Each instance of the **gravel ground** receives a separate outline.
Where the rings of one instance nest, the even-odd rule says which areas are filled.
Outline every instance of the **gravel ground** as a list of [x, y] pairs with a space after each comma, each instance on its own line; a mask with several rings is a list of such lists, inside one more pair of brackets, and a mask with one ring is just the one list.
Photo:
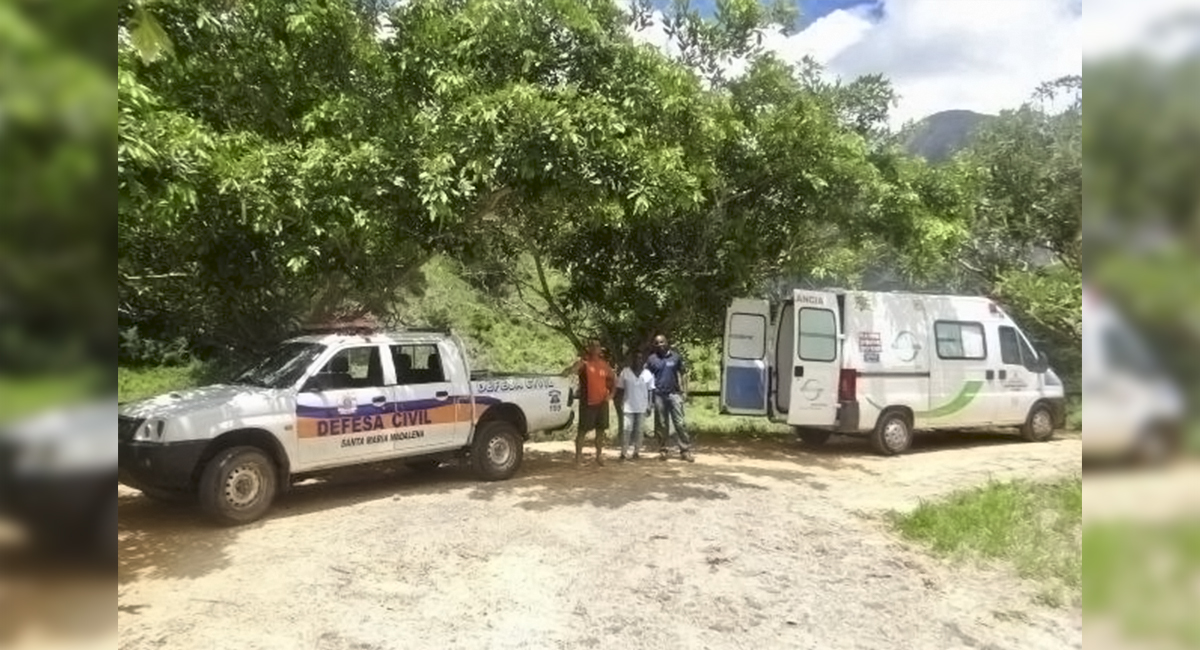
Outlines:
[[520, 476], [504, 483], [481, 484], [456, 467], [420, 477], [403, 469], [359, 469], [295, 488], [262, 523], [235, 529], [212, 529], [191, 509], [157, 504], [121, 487], [118, 622], [121, 649], [188, 649], [631, 648], [1082, 648], [1082, 619], [1078, 608], [1051, 609], [1035, 603], [1036, 588], [1000, 568], [950, 566], [895, 538], [878, 514], [993, 478], [1051, 477], [1079, 471], [1079, 439], [1028, 445], [1000, 435], [920, 437], [912, 454], [888, 459], [872, 456], [861, 441], [837, 439], [816, 453], [778, 442], [706, 445], [695, 463], [649, 461], [574, 469], [568, 443], [530, 444]]

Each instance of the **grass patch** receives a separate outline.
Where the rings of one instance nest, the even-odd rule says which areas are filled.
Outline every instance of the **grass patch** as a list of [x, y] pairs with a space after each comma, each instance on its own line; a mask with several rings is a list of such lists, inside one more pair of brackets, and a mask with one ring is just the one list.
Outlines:
[[1200, 620], [1196, 616], [1197, 587], [1200, 583], [1200, 521], [1180, 522], [1151, 525], [1118, 523], [1087, 526], [1083, 535], [1084, 560], [1083, 565], [1083, 605], [1085, 615], [1114, 619], [1128, 636], [1179, 643], [1183, 647], [1200, 647]]
[[1058, 605], [1078, 597], [1081, 584], [1082, 550], [1079, 541], [1082, 518], [1082, 481], [1079, 476], [1050, 483], [1037, 483], [1025, 481], [992, 482], [985, 486], [955, 494], [943, 501], [924, 503], [910, 513], [892, 515], [893, 524], [905, 538], [927, 544], [937, 553], [960, 560], [999, 560], [1011, 564], [1020, 576], [1041, 582], [1044, 587], [1041, 596], [1047, 603]]
[[98, 371], [87, 370], [75, 374], [25, 377], [0, 376], [0, 422], [18, 420], [55, 407], [63, 406], [84, 400], [95, 395], [105, 381]]
[[163, 367], [117, 367], [118, 402], [122, 402], [150, 397], [171, 391], [192, 387], [203, 383], [206, 367], [199, 362], [185, 366]]

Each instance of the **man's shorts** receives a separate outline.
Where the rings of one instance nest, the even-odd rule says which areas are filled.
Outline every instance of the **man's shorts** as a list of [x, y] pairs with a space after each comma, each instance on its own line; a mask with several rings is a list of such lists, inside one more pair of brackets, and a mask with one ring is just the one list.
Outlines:
[[582, 404], [580, 408], [580, 418], [578, 429], [581, 433], [595, 430], [600, 431], [607, 431], [609, 427], [610, 410], [609, 404], [607, 402], [597, 405], [592, 405]]

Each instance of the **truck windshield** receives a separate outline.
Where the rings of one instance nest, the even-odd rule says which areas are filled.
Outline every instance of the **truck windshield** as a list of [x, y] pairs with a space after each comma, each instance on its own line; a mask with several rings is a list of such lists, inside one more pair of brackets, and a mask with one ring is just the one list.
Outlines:
[[232, 382], [236, 384], [243, 384], [269, 388], [286, 388], [292, 386], [298, 381], [313, 362], [325, 349], [324, 345], [316, 343], [289, 342], [281, 345], [265, 356], [263, 360], [242, 372]]

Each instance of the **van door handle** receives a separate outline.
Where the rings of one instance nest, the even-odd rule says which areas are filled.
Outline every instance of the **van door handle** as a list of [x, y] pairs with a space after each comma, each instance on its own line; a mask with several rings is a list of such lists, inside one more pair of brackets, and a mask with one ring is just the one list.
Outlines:
[[794, 377], [798, 378], [802, 378], [804, 375], [804, 366], [795, 366], [793, 372]]
[[374, 404], [384, 404], [387, 400], [386, 396], [379, 395], [371, 399]]
[[1007, 375], [1007, 371], [1003, 369], [999, 371], [999, 375], [998, 375], [1000, 380], [1006, 380]]
[[449, 392], [447, 391], [437, 391], [434, 396], [438, 399], [444, 399], [449, 397]]
[[995, 379], [995, 371], [991, 370], [987, 370], [985, 373], [985, 378], [990, 381]]

